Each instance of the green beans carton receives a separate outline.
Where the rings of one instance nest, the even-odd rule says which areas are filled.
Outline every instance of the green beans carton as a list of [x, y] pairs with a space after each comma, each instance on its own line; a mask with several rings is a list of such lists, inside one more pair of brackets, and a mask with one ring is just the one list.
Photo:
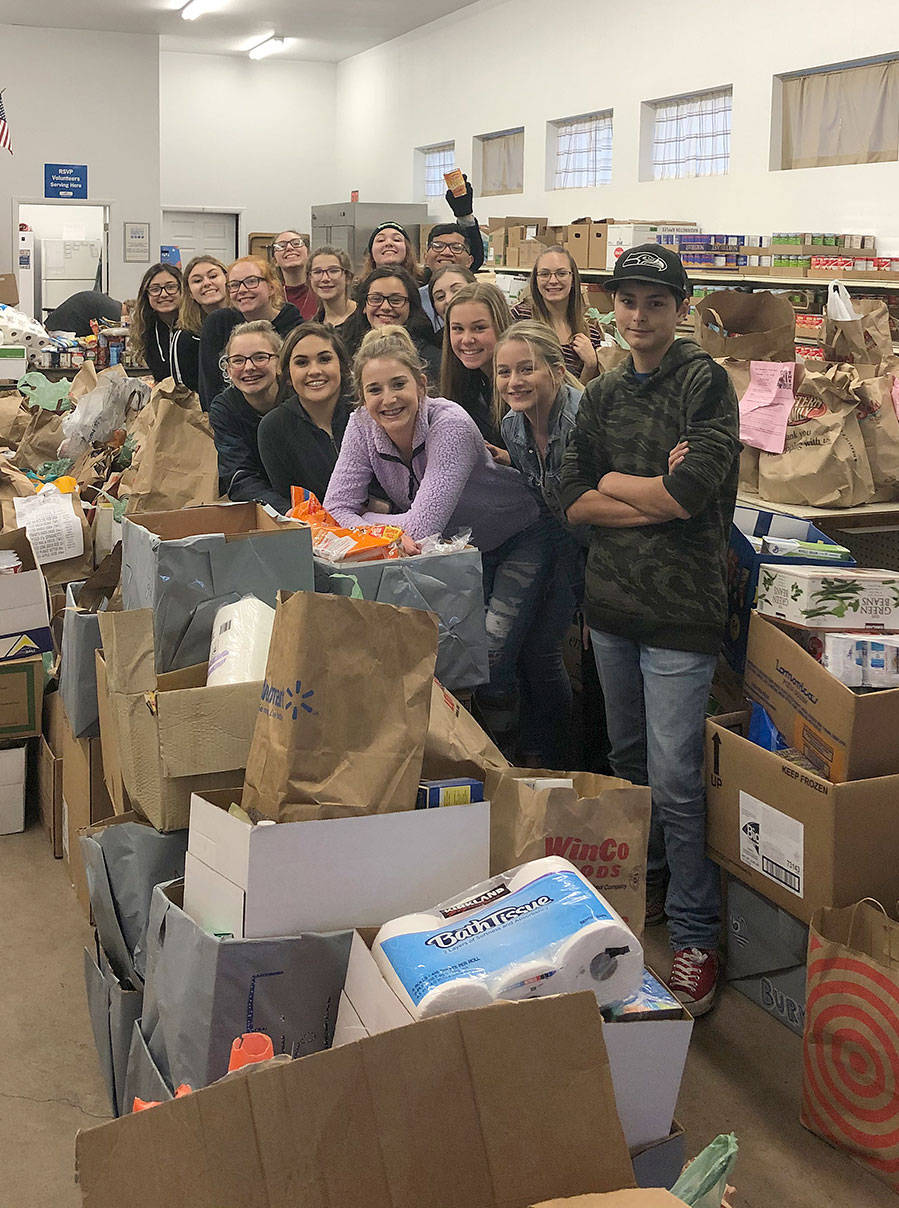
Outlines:
[[763, 565], [761, 565], [756, 606], [760, 613], [798, 625], [817, 629], [899, 631], [899, 572], [889, 570], [811, 566]]

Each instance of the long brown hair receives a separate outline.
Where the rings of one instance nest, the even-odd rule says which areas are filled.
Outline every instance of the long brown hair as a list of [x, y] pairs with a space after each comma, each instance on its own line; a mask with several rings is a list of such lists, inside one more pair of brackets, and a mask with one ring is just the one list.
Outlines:
[[581, 281], [576, 263], [568, 250], [559, 244], [548, 248], [538, 256], [534, 264], [529, 281], [529, 297], [533, 317], [552, 327], [552, 318], [545, 300], [539, 290], [537, 275], [541, 259], [546, 255], [552, 253], [564, 256], [567, 260], [572, 275], [571, 286], [567, 301], [566, 320], [573, 334], [589, 334], [586, 317], [586, 308], [582, 294]]
[[402, 262], [398, 266], [393, 263], [382, 266], [377, 266], [374, 261], [371, 252], [367, 251], [364, 257], [361, 276], [366, 279], [377, 267], [401, 267], [411, 276], [413, 280], [420, 283], [422, 278], [422, 269], [418, 262], [409, 238], [403, 233], [406, 250], [406, 254]]
[[[282, 289], [286, 289], [286, 284], [282, 269], [275, 259], [275, 254], [273, 245], [269, 245], [268, 249], [273, 272], [282, 285]], [[299, 238], [309, 251], [309, 238], [294, 228], [284, 228], [279, 234], [283, 234], [287, 233], [295, 236]], [[309, 257], [304, 266], [304, 270], [308, 271]], [[308, 282], [307, 277], [304, 272], [304, 281]], [[278, 242], [277, 236], [273, 242]]]
[[352, 401], [354, 384], [352, 366], [345, 346], [338, 333], [331, 327], [315, 320], [309, 320], [292, 329], [281, 347], [279, 367], [280, 379], [279, 403], [295, 392], [290, 377], [290, 359], [297, 344], [303, 339], [309, 336], [315, 336], [329, 343], [334, 351], [340, 368], [340, 397], [348, 402]]
[[[343, 272], [345, 291], [345, 302], [353, 300], [351, 294], [354, 276], [352, 263], [347, 252], [343, 249], [328, 245], [324, 245], [315, 249], [308, 257], [306, 268], [306, 282], [312, 290], [311, 273], [314, 260], [319, 256], [327, 255], [337, 259]], [[324, 303], [319, 299], [319, 309], [323, 312]]]
[[146, 363], [146, 357], [148, 333], [155, 323], [156, 313], [149, 304], [148, 288], [154, 277], [163, 272], [169, 273], [178, 282], [183, 297], [184, 283], [181, 271], [177, 265], [167, 264], [159, 262], [147, 269], [141, 280], [131, 320], [128, 339], [130, 348], [136, 360], [140, 363]]
[[466, 303], [482, 303], [487, 307], [497, 339], [511, 325], [512, 319], [505, 297], [496, 286], [484, 281], [465, 286], [453, 296], [445, 312], [445, 324], [443, 338], [440, 385], [440, 396], [459, 403], [471, 394], [474, 376], [478, 371], [466, 370], [451, 348], [450, 332], [452, 311], [456, 306]]
[[[191, 259], [183, 272], [182, 299], [178, 317], [178, 327], [194, 334], [199, 334], [206, 315], [201, 306], [193, 297], [190, 291], [189, 280], [191, 274], [196, 267], [201, 264], [211, 264], [222, 270], [227, 282], [227, 269], [224, 263], [210, 255], [200, 255]], [[229, 299], [226, 285], [223, 306], [228, 306]]]

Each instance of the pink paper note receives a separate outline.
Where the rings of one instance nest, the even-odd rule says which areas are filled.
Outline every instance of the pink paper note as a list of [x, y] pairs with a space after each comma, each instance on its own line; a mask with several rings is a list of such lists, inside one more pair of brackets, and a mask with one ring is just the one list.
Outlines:
[[767, 452], [780, 454], [784, 452], [787, 423], [794, 403], [793, 386], [795, 362], [784, 363], [753, 361], [750, 367], [750, 384], [739, 402], [740, 422], [740, 438], [743, 443]]

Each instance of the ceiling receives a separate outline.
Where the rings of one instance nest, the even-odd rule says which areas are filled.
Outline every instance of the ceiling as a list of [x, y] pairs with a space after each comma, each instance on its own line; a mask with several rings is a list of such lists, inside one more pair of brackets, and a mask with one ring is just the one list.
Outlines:
[[179, 17], [184, 0], [59, 0], [0, 0], [0, 24], [158, 35], [162, 51], [233, 55], [245, 54], [248, 49], [274, 33], [292, 39], [274, 58], [302, 60], [338, 61], [389, 40], [467, 6], [472, 0], [249, 0], [221, 0], [220, 10], [189, 22]]

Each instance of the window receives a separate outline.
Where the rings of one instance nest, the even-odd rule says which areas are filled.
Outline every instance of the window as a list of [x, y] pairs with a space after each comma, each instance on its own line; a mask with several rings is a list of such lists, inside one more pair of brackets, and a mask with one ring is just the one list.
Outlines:
[[480, 165], [480, 193], [483, 197], [523, 192], [524, 166], [524, 128], [476, 136], [474, 163]]
[[446, 184], [444, 180], [444, 174], [452, 170], [455, 166], [455, 148], [454, 141], [418, 149], [423, 158], [424, 174], [424, 194], [426, 199], [443, 198], [446, 191]]
[[654, 102], [651, 106], [653, 114], [652, 149], [652, 176], [654, 180], [689, 177], [698, 177], [727, 174], [729, 163], [732, 98], [732, 89], [728, 87], [700, 94]]
[[550, 123], [551, 145], [555, 142], [552, 168], [551, 187], [557, 189], [591, 187], [611, 182], [612, 163], [612, 112], [591, 114]]
[[789, 169], [899, 160], [899, 59], [895, 58], [840, 68], [818, 70], [781, 78], [781, 157], [780, 168]]

